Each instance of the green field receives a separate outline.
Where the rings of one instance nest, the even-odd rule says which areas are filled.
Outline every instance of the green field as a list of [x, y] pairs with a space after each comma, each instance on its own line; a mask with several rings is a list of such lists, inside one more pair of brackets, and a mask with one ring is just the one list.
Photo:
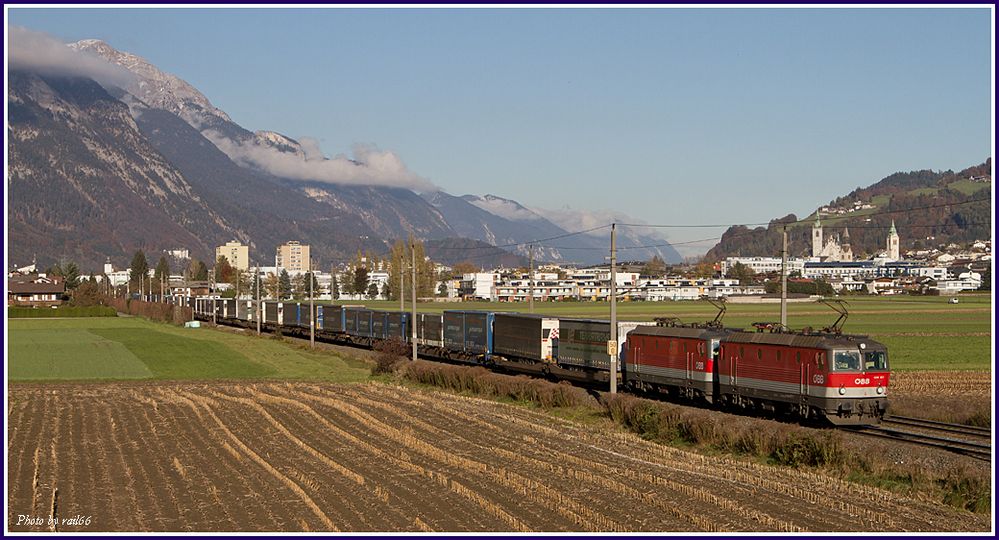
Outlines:
[[357, 362], [349, 362], [328, 353], [307, 351], [281, 341], [206, 329], [187, 329], [131, 317], [102, 319], [8, 320], [8, 381], [140, 379], [179, 380], [192, 379], [299, 379], [344, 382], [363, 380], [368, 377], [368, 370]]
[[[322, 352], [312, 352], [288, 342], [205, 328], [188, 329], [132, 317], [116, 318], [42, 319], [8, 319], [8, 375], [10, 381], [135, 379], [183, 380], [188, 379], [291, 379], [347, 382], [367, 379], [368, 371], [361, 363]], [[961, 295], [959, 304], [948, 304], [947, 298], [917, 297], [882, 298], [848, 297], [850, 316], [843, 330], [848, 333], [868, 334], [888, 345], [893, 370], [955, 369], [960, 370], [989, 370], [992, 366], [992, 320], [991, 297], [983, 295]], [[647, 321], [660, 316], [676, 316], [686, 323], [713, 319], [716, 309], [706, 302], [619, 302], [619, 319]], [[779, 304], [729, 304], [724, 324], [747, 329], [755, 321], [779, 321]], [[537, 302], [535, 312], [566, 317], [609, 318], [609, 304], [594, 302]], [[821, 303], [789, 304], [789, 323], [792, 328], [828, 326], [837, 315]], [[445, 309], [471, 309], [501, 311], [527, 311], [527, 305], [483, 302], [421, 303], [420, 311], [439, 312]], [[399, 309], [396, 302], [365, 302], [369, 306], [381, 309]]]

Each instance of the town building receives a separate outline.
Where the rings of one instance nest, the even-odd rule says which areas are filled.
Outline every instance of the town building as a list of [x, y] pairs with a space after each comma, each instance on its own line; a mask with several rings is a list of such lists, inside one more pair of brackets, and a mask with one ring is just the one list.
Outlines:
[[277, 247], [275, 259], [275, 266], [279, 268], [283, 268], [290, 273], [295, 272], [309, 272], [311, 269], [310, 246], [296, 241], [290, 241]]
[[222, 246], [217, 247], [215, 251], [215, 258], [216, 262], [220, 257], [225, 257], [230, 265], [234, 268], [243, 271], [249, 270], [249, 257], [248, 246], [244, 245], [237, 241], [233, 240]]
[[812, 231], [812, 256], [822, 261], [842, 261], [847, 262], [855, 260], [850, 243], [850, 238], [848, 229], [844, 227], [842, 236], [838, 235], [830, 235], [823, 243], [824, 235], [819, 215], [817, 212], [815, 221]]
[[[782, 259], [779, 257], [728, 257], [722, 262], [721, 273], [724, 277], [738, 262], [747, 267], [757, 274], [780, 273], [782, 268]], [[803, 274], [805, 262], [802, 258], [789, 257], [787, 261], [787, 270], [788, 274], [792, 274], [796, 272]]]
[[56, 277], [48, 277], [37, 274], [30, 274], [22, 275], [16, 274], [8, 277], [7, 288], [7, 305], [23, 307], [53, 307], [62, 304], [62, 298], [65, 292], [65, 282]]
[[477, 299], [486, 300], [496, 300], [496, 292], [495, 287], [500, 278], [499, 273], [483, 273], [474, 273], [464, 274], [461, 281], [460, 290], [460, 294], [463, 299], [473, 300]]

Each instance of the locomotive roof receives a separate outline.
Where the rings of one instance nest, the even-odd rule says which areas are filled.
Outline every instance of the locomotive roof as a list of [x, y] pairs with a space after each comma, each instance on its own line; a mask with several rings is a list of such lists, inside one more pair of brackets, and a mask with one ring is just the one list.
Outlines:
[[728, 332], [724, 330], [716, 328], [698, 328], [667, 326], [644, 326], [644, 325], [632, 330], [630, 334], [637, 335], [647, 335], [662, 336], [684, 338], [702, 338], [726, 335]]
[[861, 342], [874, 344], [878, 343], [867, 339], [867, 336], [855, 335], [807, 334], [790, 334], [755, 332], [735, 332], [725, 338], [727, 342], [738, 343], [753, 343], [779, 345], [795, 347], [825, 349], [835, 347], [844, 347], [855, 348]]

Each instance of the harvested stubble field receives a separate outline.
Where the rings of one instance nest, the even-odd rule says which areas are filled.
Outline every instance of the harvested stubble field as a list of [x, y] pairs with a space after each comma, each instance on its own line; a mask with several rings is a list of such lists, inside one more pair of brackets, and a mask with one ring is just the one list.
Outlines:
[[48, 526], [16, 527], [18, 515], [70, 517], [91, 516], [89, 527], [55, 526], [61, 531], [833, 531], [986, 531], [989, 519], [808, 472], [692, 453], [651, 443], [629, 434], [575, 424], [527, 409], [479, 399], [372, 383], [352, 385], [321, 383], [201, 383], [124, 382], [96, 384], [10, 385], [8, 523], [12, 530], [51, 530]]
[[992, 407], [991, 394], [994, 374], [990, 371], [914, 371], [893, 373], [891, 381], [891, 414], [903, 416], [911, 416], [947, 422], [963, 423], [985, 427], [992, 424]]

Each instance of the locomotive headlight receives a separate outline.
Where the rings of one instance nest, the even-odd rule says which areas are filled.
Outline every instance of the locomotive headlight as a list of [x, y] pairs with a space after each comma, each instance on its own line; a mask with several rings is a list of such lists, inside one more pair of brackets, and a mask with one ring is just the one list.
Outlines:
[[841, 386], [839, 390], [839, 394], [841, 395], [845, 395], [846, 393], [846, 388]]
[[876, 390], [877, 393], [880, 394], [884, 394], [885, 392], [885, 391], [884, 387], [880, 386], [878, 386]]

